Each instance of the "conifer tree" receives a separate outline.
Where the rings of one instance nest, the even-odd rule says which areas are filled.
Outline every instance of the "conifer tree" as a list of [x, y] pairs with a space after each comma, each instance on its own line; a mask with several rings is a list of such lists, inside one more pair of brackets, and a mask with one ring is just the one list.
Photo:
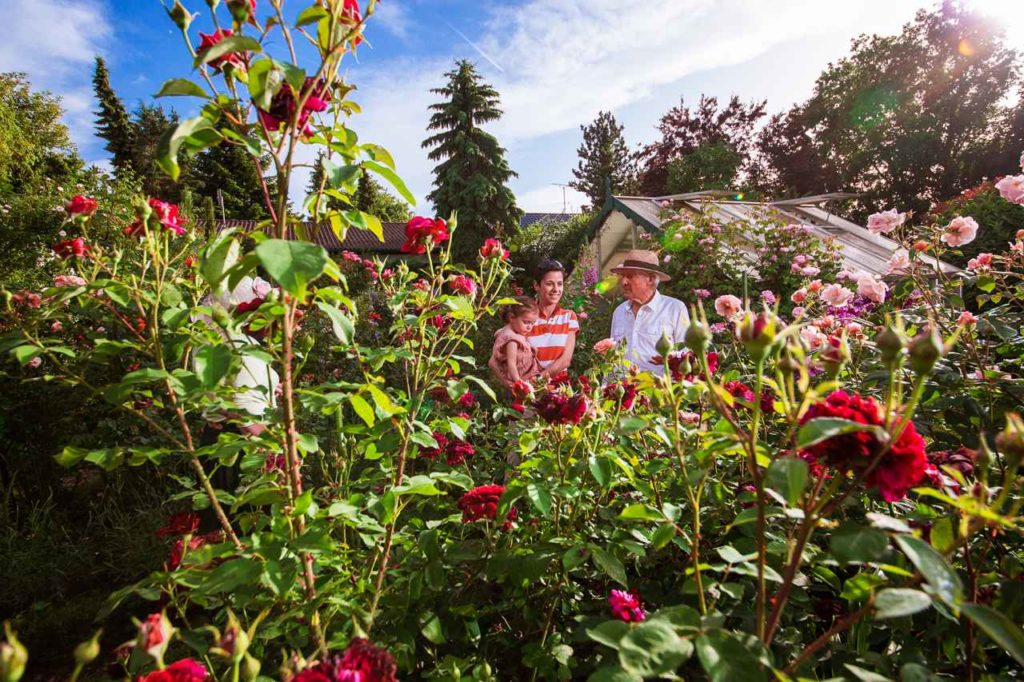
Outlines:
[[489, 236], [517, 231], [522, 212], [516, 206], [515, 197], [505, 183], [516, 175], [509, 167], [505, 158], [505, 151], [494, 137], [479, 126], [498, 120], [501, 115], [499, 96], [495, 89], [484, 82], [468, 60], [460, 60], [447, 75], [447, 84], [431, 91], [444, 99], [430, 106], [432, 113], [427, 130], [437, 132], [424, 140], [422, 147], [431, 149], [427, 157], [438, 163], [434, 170], [434, 189], [428, 196], [438, 216], [447, 217], [453, 210], [458, 212], [458, 227], [453, 237], [453, 255], [457, 262], [472, 263], [484, 239]]
[[412, 214], [410, 206], [399, 198], [393, 195], [368, 173], [364, 172], [359, 180], [355, 199], [357, 208], [378, 217], [382, 222], [407, 222]]
[[127, 172], [135, 172], [134, 162], [134, 142], [136, 137], [135, 130], [125, 107], [110, 85], [109, 74], [104, 60], [97, 56], [93, 80], [95, 95], [99, 104], [99, 110], [95, 112], [97, 136], [107, 141], [105, 149], [112, 154], [112, 164], [117, 175], [123, 175]]
[[189, 183], [197, 194], [217, 201], [218, 189], [223, 197], [225, 216], [230, 219], [251, 220], [260, 220], [268, 217], [263, 192], [261, 175], [252, 157], [243, 147], [233, 144], [223, 143], [203, 151], [192, 161], [189, 170]]
[[574, 180], [568, 185], [590, 197], [590, 210], [600, 209], [606, 198], [606, 182], [610, 182], [612, 193], [630, 193], [635, 190], [636, 176], [636, 167], [634, 155], [628, 149], [623, 133], [623, 127], [610, 112], [600, 112], [592, 123], [581, 127], [584, 139], [578, 149], [579, 162], [577, 168], [573, 170]]

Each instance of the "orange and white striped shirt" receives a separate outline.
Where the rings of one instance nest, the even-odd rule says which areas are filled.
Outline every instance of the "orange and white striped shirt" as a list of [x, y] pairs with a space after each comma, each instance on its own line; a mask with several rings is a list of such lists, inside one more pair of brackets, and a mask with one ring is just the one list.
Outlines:
[[542, 368], [547, 368], [564, 353], [570, 334], [574, 334], [579, 331], [579, 325], [576, 314], [572, 311], [556, 307], [550, 316], [545, 318], [542, 313], [538, 311], [538, 318], [534, 325], [528, 338], [530, 343], [536, 351], [537, 360]]

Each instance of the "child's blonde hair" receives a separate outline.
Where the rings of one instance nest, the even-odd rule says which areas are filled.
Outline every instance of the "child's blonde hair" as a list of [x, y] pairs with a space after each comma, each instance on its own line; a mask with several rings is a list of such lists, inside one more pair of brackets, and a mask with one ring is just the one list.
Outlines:
[[538, 312], [538, 307], [536, 301], [532, 298], [524, 296], [519, 296], [514, 299], [516, 303], [503, 306], [502, 311], [502, 319], [507, 325], [513, 317], [518, 317], [527, 312], [531, 311]]

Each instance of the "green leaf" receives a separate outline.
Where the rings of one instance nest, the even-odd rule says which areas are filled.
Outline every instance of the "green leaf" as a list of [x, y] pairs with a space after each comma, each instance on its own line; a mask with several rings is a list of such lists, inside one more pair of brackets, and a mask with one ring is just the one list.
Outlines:
[[619, 620], [610, 620], [604, 622], [597, 626], [586, 630], [587, 636], [592, 640], [616, 650], [618, 650], [621, 641], [628, 633], [631, 627], [626, 623]]
[[359, 395], [355, 394], [349, 396], [349, 401], [356, 413], [368, 426], [372, 427], [375, 422], [375, 415], [373, 409], [367, 401]]
[[810, 420], [801, 427], [797, 436], [797, 448], [806, 448], [833, 437], [849, 433], [861, 431], [869, 431], [874, 433], [881, 441], [888, 437], [886, 432], [880, 427], [837, 418], [822, 417]]
[[[181, 121], [178, 125], [170, 127], [165, 131], [158, 142], [156, 162], [172, 180], [177, 181], [179, 177], [180, 171], [177, 158], [181, 147], [187, 140], [191, 140], [189, 145], [190, 149], [198, 149], [215, 144], [221, 139], [219, 134], [214, 129], [211, 121], [202, 116]], [[195, 137], [204, 133], [213, 133], [213, 137]]]
[[83, 460], [89, 451], [84, 448], [66, 446], [60, 454], [54, 456], [55, 461], [62, 467], [71, 467]]
[[301, 11], [296, 20], [296, 28], [314, 23], [330, 15], [325, 9], [317, 5], [314, 5]]
[[766, 475], [768, 486], [780, 493], [786, 500], [790, 507], [794, 507], [798, 505], [808, 480], [808, 465], [804, 460], [793, 456], [786, 456], [774, 460], [769, 467]]
[[667, 545], [676, 535], [676, 529], [674, 525], [670, 523], [665, 523], [658, 527], [651, 537], [651, 544], [656, 549], [661, 549]]
[[235, 52], [262, 52], [262, 46], [258, 41], [250, 37], [246, 36], [235, 35], [224, 38], [205, 50], [198, 53], [193, 63], [194, 68], [214, 60], [227, 54]]
[[187, 79], [178, 78], [167, 80], [163, 85], [155, 97], [184, 96], [191, 96], [200, 97], [206, 99], [210, 98], [206, 91], [199, 85]]
[[208, 248], [204, 250], [200, 267], [200, 272], [211, 288], [216, 288], [230, 268], [238, 262], [240, 253], [240, 244], [233, 238], [233, 230], [216, 235]]
[[984, 631], [994, 641], [1002, 647], [1022, 665], [1024, 665], [1024, 633], [1018, 625], [1014, 623], [1005, 615], [985, 605], [973, 603], [961, 604], [961, 611]]
[[390, 168], [378, 162], [369, 160], [365, 160], [361, 163], [364, 168], [368, 168], [387, 180], [409, 204], [415, 205], [417, 203], [415, 198], [398, 175]]
[[205, 576], [194, 592], [198, 594], [214, 594], [230, 592], [241, 586], [255, 583], [261, 576], [260, 565], [250, 558], [238, 558], [222, 564]]
[[298, 573], [298, 565], [293, 562], [289, 562], [283, 566], [280, 561], [272, 560], [267, 560], [264, 572], [261, 578], [261, 582], [267, 586], [277, 597], [287, 593], [297, 586], [296, 578]]
[[910, 536], [897, 536], [896, 541], [908, 558], [921, 573], [929, 585], [940, 598], [948, 605], [954, 607], [958, 606], [963, 597], [963, 588], [961, 580], [955, 571], [940, 554], [924, 541], [918, 538]]
[[306, 289], [306, 285], [322, 274], [328, 260], [328, 255], [324, 248], [317, 244], [292, 240], [268, 239], [257, 246], [255, 252], [260, 262], [273, 279], [277, 282], [289, 293], [299, 299], [303, 299]]
[[232, 355], [230, 348], [224, 345], [207, 345], [199, 349], [195, 355], [195, 364], [196, 372], [205, 387], [214, 389], [228, 373], [231, 367]]
[[845, 667], [852, 673], [855, 678], [861, 682], [892, 682], [891, 679], [877, 673], [873, 672], [852, 664], [844, 664]]
[[757, 657], [745, 644], [726, 631], [714, 628], [696, 639], [696, 650], [700, 661], [712, 682], [750, 682], [767, 681], [768, 677]]
[[606, 457], [591, 454], [588, 460], [589, 469], [596, 482], [603, 488], [607, 488], [610, 480], [612, 471], [611, 464]]
[[628, 671], [644, 677], [652, 677], [662, 675], [673, 671], [693, 654], [693, 645], [690, 641], [681, 639], [668, 622], [655, 620], [641, 623], [632, 629], [621, 639], [619, 649], [619, 661], [621, 666]]
[[537, 483], [532, 482], [527, 485], [526, 490], [527, 496], [536, 509], [545, 517], [549, 515], [552, 503], [552, 498], [550, 492], [547, 487], [538, 485]]
[[867, 528], [851, 522], [846, 522], [832, 534], [831, 551], [834, 558], [842, 564], [876, 562], [883, 559], [888, 548], [889, 542], [888, 536], [884, 533], [875, 529]]
[[383, 390], [372, 384], [366, 384], [365, 387], [370, 394], [378, 410], [390, 417], [390, 416], [404, 412], [404, 408], [394, 403], [388, 395]]
[[587, 682], [642, 682], [643, 678], [628, 672], [617, 666], [606, 666], [598, 669], [587, 678]]
[[332, 329], [335, 335], [342, 344], [349, 345], [353, 343], [355, 328], [351, 319], [338, 308], [325, 302], [317, 301], [316, 306], [327, 315], [331, 322]]
[[659, 521], [664, 520], [664, 516], [658, 511], [651, 508], [644, 504], [638, 503], [626, 506], [619, 515], [620, 519], [652, 520]]
[[913, 614], [931, 607], [932, 600], [930, 596], [921, 591], [907, 588], [888, 588], [878, 592], [875, 599], [875, 619], [895, 618]]
[[404, 484], [393, 489], [394, 494], [399, 495], [413, 495], [434, 496], [443, 494], [444, 493], [435, 486], [434, 480], [424, 475], [411, 476]]
[[426, 612], [421, 619], [421, 632], [427, 640], [434, 644], [441, 644], [446, 641], [441, 622], [437, 616], [431, 612]]
[[248, 88], [252, 99], [256, 106], [264, 110], [269, 110], [274, 96], [278, 93], [284, 82], [284, 72], [270, 59], [259, 59], [250, 64], [248, 72]]
[[612, 554], [602, 549], [595, 546], [591, 546], [592, 557], [596, 566], [618, 583], [628, 588], [629, 587], [624, 566], [621, 561]]

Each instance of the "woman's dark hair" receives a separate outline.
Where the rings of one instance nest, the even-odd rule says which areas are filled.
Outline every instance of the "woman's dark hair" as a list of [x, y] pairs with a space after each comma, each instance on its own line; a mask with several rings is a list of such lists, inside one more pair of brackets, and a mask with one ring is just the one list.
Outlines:
[[554, 271], [562, 272], [564, 278], [565, 268], [560, 261], [553, 259], [545, 259], [539, 263], [536, 269], [534, 281], [539, 284], [547, 273]]
[[528, 311], [537, 311], [538, 307], [536, 302], [533, 298], [524, 296], [514, 298], [517, 303], [504, 305], [501, 313], [503, 321], [507, 324], [512, 317], [517, 317]]

